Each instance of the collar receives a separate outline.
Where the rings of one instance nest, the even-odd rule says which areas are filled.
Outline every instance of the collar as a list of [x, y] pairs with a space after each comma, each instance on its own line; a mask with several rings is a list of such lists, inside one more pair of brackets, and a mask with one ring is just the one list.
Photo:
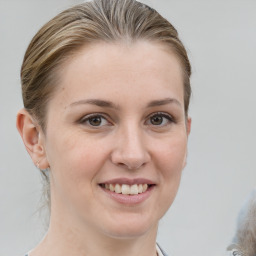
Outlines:
[[156, 248], [157, 254], [159, 256], [168, 256], [165, 254], [164, 253], [161, 249], [158, 244], [156, 244]]

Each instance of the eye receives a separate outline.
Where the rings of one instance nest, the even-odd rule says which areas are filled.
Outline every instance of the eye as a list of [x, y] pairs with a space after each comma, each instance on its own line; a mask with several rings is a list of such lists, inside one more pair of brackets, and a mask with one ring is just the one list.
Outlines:
[[165, 126], [175, 121], [173, 119], [169, 114], [163, 113], [154, 113], [156, 114], [152, 114], [149, 118], [146, 123], [153, 126], [161, 126], [159, 127]]
[[163, 117], [159, 115], [156, 115], [152, 117], [151, 116], [150, 120], [153, 125], [161, 125], [163, 122], [164, 117], [163, 119]]
[[100, 127], [110, 125], [110, 123], [103, 115], [99, 114], [92, 114], [87, 116], [86, 116], [81, 119], [80, 123], [90, 126], [95, 127]]

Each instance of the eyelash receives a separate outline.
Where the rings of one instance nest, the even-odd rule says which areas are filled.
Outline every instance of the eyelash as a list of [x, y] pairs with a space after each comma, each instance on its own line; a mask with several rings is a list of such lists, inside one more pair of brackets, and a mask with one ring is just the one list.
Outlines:
[[152, 118], [155, 117], [160, 116], [158, 117], [165, 118], [167, 120], [165, 124], [162, 124], [162, 123], [159, 125], [149, 124], [156, 127], [164, 127], [170, 124], [175, 122], [174, 118], [170, 115], [166, 113], [162, 112], [156, 112], [158, 113], [154, 113], [150, 115], [147, 119], [147, 122], [149, 119], [149, 121], [151, 120], [152, 122]]
[[[113, 124], [109, 120], [104, 114], [100, 113], [95, 113], [84, 116], [79, 122], [81, 124], [85, 124], [96, 129], [101, 127], [104, 126], [110, 126]], [[175, 122], [174, 118], [170, 115], [162, 112], [156, 112], [158, 113], [154, 113], [147, 117], [147, 119], [145, 123], [153, 121], [152, 120], [152, 118], [157, 117], [165, 118], [167, 121], [163, 124], [155, 125], [151, 123], [149, 124], [150, 126], [159, 127], [164, 127], [170, 124]], [[100, 124], [98, 125], [93, 125], [89, 122], [94, 118], [100, 118]], [[102, 121], [104, 120], [108, 123], [102, 125]]]
[[94, 118], [100, 118], [101, 124], [103, 119], [104, 120], [108, 123], [107, 126], [111, 125], [111, 121], [110, 123], [109, 118], [105, 117], [105, 115], [101, 113], [92, 113], [94, 114], [90, 114], [83, 117], [79, 122], [79, 123], [83, 124], [87, 124], [88, 126], [96, 128], [104, 126], [102, 124], [98, 125], [94, 125], [90, 124], [90, 120], [92, 120]]

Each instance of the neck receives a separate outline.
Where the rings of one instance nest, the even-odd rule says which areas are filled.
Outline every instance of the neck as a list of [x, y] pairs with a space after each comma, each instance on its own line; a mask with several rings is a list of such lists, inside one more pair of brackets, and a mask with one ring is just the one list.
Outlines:
[[149, 231], [142, 235], [135, 237], [128, 237], [124, 238], [112, 237], [96, 232], [92, 227], [88, 226], [81, 228], [81, 225], [72, 225], [59, 219], [57, 220], [52, 219], [50, 223], [49, 229], [45, 237], [39, 245], [31, 252], [30, 256], [64, 256], [68, 255], [91, 256], [96, 256], [100, 255], [109, 256], [117, 255], [128, 256], [156, 256], [156, 242], [157, 226], [151, 228]]

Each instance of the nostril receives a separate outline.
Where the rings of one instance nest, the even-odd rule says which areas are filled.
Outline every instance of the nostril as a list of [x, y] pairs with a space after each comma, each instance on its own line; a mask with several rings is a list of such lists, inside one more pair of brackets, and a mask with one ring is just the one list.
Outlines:
[[142, 167], [145, 163], [143, 161], [142, 163], [138, 163], [140, 164], [136, 163], [132, 164], [130, 163], [122, 164], [128, 167], [127, 168], [130, 170], [137, 170]]
[[142, 164], [137, 165], [139, 164], [136, 165], [124, 163], [118, 163], [118, 166], [126, 168], [130, 170], [136, 170], [140, 168], [143, 164], [141, 165]]
[[137, 167], [128, 166], [126, 167], [130, 170], [137, 169], [140, 167], [135, 166]]

